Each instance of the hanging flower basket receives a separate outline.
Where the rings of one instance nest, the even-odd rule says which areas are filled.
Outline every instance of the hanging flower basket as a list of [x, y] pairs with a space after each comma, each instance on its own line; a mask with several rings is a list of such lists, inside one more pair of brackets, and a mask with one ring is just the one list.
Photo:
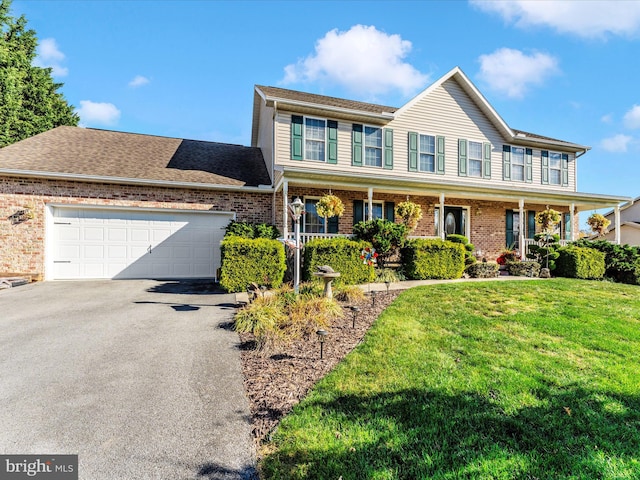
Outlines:
[[409, 231], [413, 231], [417, 226], [419, 221], [422, 217], [422, 211], [421, 206], [417, 204], [409, 201], [399, 203], [396, 207], [395, 210], [396, 215], [402, 219], [402, 221], [406, 226]]
[[606, 234], [608, 232], [607, 227], [612, 223], [608, 219], [601, 214], [597, 213], [593, 213], [587, 220], [587, 224], [590, 226], [591, 230], [599, 236]]
[[545, 210], [537, 213], [535, 217], [536, 221], [542, 228], [542, 232], [548, 232], [552, 231], [555, 226], [560, 222], [561, 218], [560, 214], [558, 211], [551, 209], [547, 206]]
[[316, 211], [319, 217], [330, 218], [335, 216], [340, 217], [344, 212], [345, 207], [340, 198], [334, 195], [329, 194], [324, 196], [320, 199], [316, 205]]

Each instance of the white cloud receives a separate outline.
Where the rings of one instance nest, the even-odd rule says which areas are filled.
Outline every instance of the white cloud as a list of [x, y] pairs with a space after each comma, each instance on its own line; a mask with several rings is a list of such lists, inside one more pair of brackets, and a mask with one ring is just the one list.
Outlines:
[[507, 23], [514, 23], [517, 27], [528, 28], [544, 25], [562, 33], [566, 33], [585, 38], [594, 38], [603, 37], [607, 35], [636, 36], [640, 33], [640, 2], [634, 1], [584, 0], [549, 0], [545, 1], [533, 0], [505, 0], [501, 1], [487, 0], [470, 0], [471, 4], [486, 12], [496, 13], [502, 16]]
[[52, 69], [52, 75], [59, 77], [68, 75], [68, 69], [60, 64], [65, 59], [65, 55], [60, 51], [54, 38], [47, 38], [42, 40], [41, 40], [37, 47], [36, 51], [37, 55], [33, 62], [34, 65], [39, 67]]
[[490, 88], [498, 92], [503, 93], [512, 98], [522, 98], [531, 86], [541, 85], [548, 77], [559, 72], [557, 59], [547, 54], [536, 52], [528, 55], [519, 50], [505, 48], [501, 48], [490, 54], [479, 56], [480, 66], [479, 76]]
[[378, 30], [373, 26], [354, 25], [349, 31], [332, 30], [316, 42], [315, 52], [294, 64], [286, 65], [283, 83], [308, 82], [322, 82], [335, 83], [369, 96], [373, 96], [398, 89], [405, 95], [410, 95], [427, 84], [430, 77], [420, 72], [404, 60], [412, 48], [411, 42], [403, 39], [398, 35], [389, 35]]
[[146, 84], [150, 83], [150, 81], [147, 77], [140, 75], [136, 75], [128, 84], [129, 86], [134, 88], [146, 85]]
[[610, 113], [602, 116], [600, 120], [604, 123], [611, 124], [613, 121], [613, 115]]
[[121, 113], [112, 103], [106, 103], [94, 102], [87, 100], [80, 100], [80, 107], [76, 112], [79, 116], [83, 126], [87, 126], [90, 124], [106, 125], [107, 126], [115, 125], [119, 120]]
[[618, 153], [622, 153], [627, 152], [628, 146], [632, 139], [632, 137], [627, 135], [622, 134], [618, 134], [611, 137], [603, 139], [600, 143], [600, 146], [605, 150], [609, 152]]
[[633, 104], [633, 107], [623, 116], [625, 126], [630, 129], [640, 129], [640, 105]]

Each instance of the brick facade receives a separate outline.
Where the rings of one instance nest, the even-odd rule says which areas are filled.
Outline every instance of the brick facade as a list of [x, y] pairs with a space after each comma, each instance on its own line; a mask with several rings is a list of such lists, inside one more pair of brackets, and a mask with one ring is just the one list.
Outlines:
[[[52, 204], [89, 205], [193, 210], [206, 210], [235, 212], [239, 221], [260, 222], [272, 222], [272, 202], [273, 196], [270, 192], [260, 193], [233, 191], [228, 192], [220, 191], [108, 184], [24, 178], [0, 177], [0, 273], [14, 273], [31, 274], [37, 277], [44, 276], [45, 226], [45, 205]], [[11, 216], [27, 206], [33, 209], [33, 218], [16, 224], [12, 223]]]
[[[518, 202], [497, 202], [447, 197], [445, 201], [445, 206], [456, 206], [468, 208], [469, 220], [470, 240], [474, 245], [476, 249], [480, 249], [488, 260], [495, 260], [506, 247], [506, 210], [519, 210]], [[421, 236], [435, 236], [435, 210], [439, 205], [439, 197], [410, 195], [409, 200], [420, 205], [422, 209], [423, 216], [412, 235]], [[367, 192], [338, 190], [333, 189], [332, 193], [337, 196], [343, 201], [345, 208], [344, 215], [340, 217], [338, 231], [347, 234], [352, 233], [353, 219], [353, 206], [354, 200], [362, 200], [367, 201]], [[329, 192], [325, 189], [308, 188], [289, 186], [289, 198], [321, 197]], [[393, 202], [397, 204], [407, 200], [407, 196], [379, 193], [374, 192], [372, 200], [379, 202]], [[276, 213], [275, 218], [277, 227], [283, 230], [283, 204], [282, 191], [276, 194]], [[525, 203], [524, 209], [538, 212], [545, 209], [547, 205]], [[568, 207], [555, 205], [549, 207], [563, 213], [568, 211]], [[576, 214], [574, 229], [579, 226]], [[291, 222], [289, 222], [289, 231], [293, 230]]]

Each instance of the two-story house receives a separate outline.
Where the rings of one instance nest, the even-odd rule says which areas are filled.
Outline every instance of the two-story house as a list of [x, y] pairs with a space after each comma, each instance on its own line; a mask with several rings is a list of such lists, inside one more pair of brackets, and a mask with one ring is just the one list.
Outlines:
[[[435, 237], [457, 232], [466, 235], [488, 259], [494, 259], [504, 247], [522, 247], [535, 234], [534, 214], [548, 205], [563, 213], [559, 230], [566, 241], [577, 236], [577, 212], [599, 208], [613, 208], [619, 224], [619, 204], [631, 198], [577, 192], [577, 161], [589, 147], [515, 130], [507, 125], [460, 69], [455, 68], [399, 109], [271, 87], [255, 86], [251, 147], [74, 127], [60, 127], [0, 149], [0, 273], [26, 273], [49, 279], [110, 278], [214, 278], [220, 263], [219, 244], [229, 219], [276, 223], [288, 236], [292, 228], [286, 204], [299, 196], [307, 206], [302, 225], [305, 239], [315, 235], [351, 234], [353, 224], [363, 219], [394, 218], [394, 206], [407, 199], [421, 205], [424, 215], [413, 235]], [[341, 198], [346, 207], [344, 216], [325, 223], [315, 212], [316, 201], [329, 191]]]
[[[516, 130], [508, 126], [461, 70], [456, 67], [400, 108], [365, 103], [264, 86], [255, 87], [252, 145], [261, 148], [274, 182], [278, 225], [286, 231], [292, 230], [285, 205], [294, 197], [302, 198], [307, 209], [301, 230], [306, 233], [350, 233], [353, 224], [364, 219], [381, 218], [394, 219], [394, 206], [407, 199], [421, 206], [424, 214], [414, 235], [443, 237], [450, 233], [464, 234], [488, 259], [496, 258], [507, 246], [518, 249], [533, 238], [536, 228], [535, 213], [549, 206], [563, 213], [558, 231], [565, 242], [574, 239], [578, 230], [578, 212], [608, 205], [616, 207], [623, 197], [581, 193], [577, 192], [577, 160], [590, 149], [586, 146]], [[314, 212], [317, 200], [329, 191], [341, 198], [346, 208], [343, 217], [325, 222]]]

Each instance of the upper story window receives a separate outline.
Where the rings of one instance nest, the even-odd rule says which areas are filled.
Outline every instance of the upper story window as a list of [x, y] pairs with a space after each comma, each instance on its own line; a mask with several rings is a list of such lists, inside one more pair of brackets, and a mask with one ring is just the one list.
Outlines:
[[296, 115], [291, 115], [291, 160], [307, 160], [324, 162], [332, 164], [337, 163], [337, 138], [338, 122], [336, 121], [305, 117]]
[[352, 124], [352, 165], [357, 166], [363, 166], [378, 167], [386, 169], [393, 169], [393, 130], [389, 128], [385, 128], [358, 124]]
[[464, 139], [458, 139], [458, 176], [467, 176], [479, 178], [490, 179], [492, 170], [491, 161], [492, 148], [490, 143], [486, 142], [477, 142]]
[[568, 154], [556, 152], [543, 151], [541, 153], [541, 162], [542, 184], [546, 184], [564, 186], [568, 186], [569, 182]]
[[478, 177], [482, 177], [483, 157], [483, 147], [482, 143], [470, 141], [469, 144], [469, 176]]
[[511, 152], [511, 180], [518, 181], [525, 181], [525, 149], [520, 147], [512, 147]]
[[382, 129], [377, 127], [364, 126], [365, 154], [365, 165], [369, 166], [382, 167]]
[[555, 185], [561, 185], [561, 154], [556, 152], [549, 152], [549, 183]]
[[419, 135], [419, 170], [425, 172], [435, 172], [435, 137], [428, 135]]
[[305, 155], [304, 157], [306, 160], [325, 161], [326, 124], [325, 120], [310, 118], [305, 118], [304, 138], [305, 144]]
[[530, 183], [533, 181], [532, 166], [532, 149], [528, 148], [505, 145], [503, 147], [503, 179], [506, 180]]

